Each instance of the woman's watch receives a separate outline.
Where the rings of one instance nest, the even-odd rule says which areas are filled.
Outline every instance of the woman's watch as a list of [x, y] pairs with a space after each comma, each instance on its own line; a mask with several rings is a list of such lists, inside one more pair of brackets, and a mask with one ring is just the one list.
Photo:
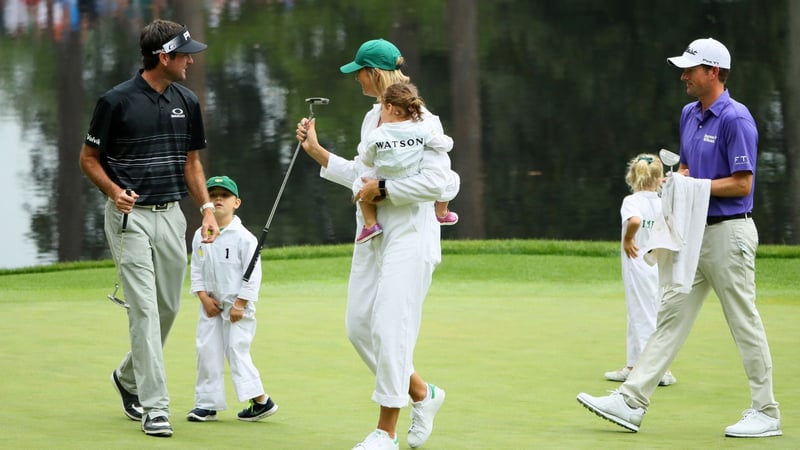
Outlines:
[[381, 178], [378, 182], [379, 195], [381, 199], [385, 199], [387, 195], [386, 190], [386, 180]]

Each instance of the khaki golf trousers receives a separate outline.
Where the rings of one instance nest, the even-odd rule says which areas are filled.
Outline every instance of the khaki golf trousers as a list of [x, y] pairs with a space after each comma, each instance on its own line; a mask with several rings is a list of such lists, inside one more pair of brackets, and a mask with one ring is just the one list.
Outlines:
[[130, 305], [128, 316], [131, 350], [124, 358], [117, 370], [120, 382], [125, 389], [137, 395], [146, 414], [152, 417], [169, 416], [169, 395], [167, 390], [162, 349], [179, 309], [182, 288], [187, 265], [187, 256], [185, 240], [186, 223], [185, 218], [177, 202], [173, 202], [169, 210], [157, 211], [143, 207], [135, 207], [129, 215], [125, 232], [121, 230], [123, 216], [109, 199], [105, 209], [105, 233], [117, 267], [126, 302]]
[[751, 392], [752, 408], [775, 418], [780, 418], [778, 406], [773, 394], [772, 361], [765, 331], [761, 318], [756, 308], [755, 275], [755, 256], [758, 243], [757, 230], [752, 218], [725, 221], [706, 227], [698, 266], [691, 290], [687, 295], [668, 289], [663, 295], [661, 308], [658, 314], [656, 331], [652, 334], [629, 377], [619, 390], [631, 407], [648, 408], [650, 397], [658, 385], [659, 381], [678, 353], [700, 312], [704, 300], [712, 288], [719, 297], [723, 312], [743, 363]]

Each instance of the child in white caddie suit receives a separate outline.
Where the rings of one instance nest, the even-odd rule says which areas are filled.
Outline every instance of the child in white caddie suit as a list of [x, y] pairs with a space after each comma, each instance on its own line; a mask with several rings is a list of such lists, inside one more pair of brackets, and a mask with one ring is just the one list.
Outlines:
[[[415, 85], [407, 82], [393, 84], [388, 87], [381, 99], [381, 109], [379, 126], [370, 132], [365, 146], [359, 149], [359, 155], [367, 170], [361, 176], [365, 178], [398, 179], [419, 173], [419, 167], [424, 150], [431, 150], [445, 153], [451, 151], [453, 144], [452, 138], [442, 133], [431, 123], [422, 120], [425, 104]], [[377, 220], [377, 205], [366, 203], [358, 203], [364, 219], [364, 225], [356, 239], [355, 243], [363, 243], [382, 233], [383, 229]], [[438, 201], [434, 204], [437, 220], [440, 225], [453, 225], [458, 222], [459, 216], [454, 212], [449, 210], [449, 201]], [[360, 177], [353, 183], [353, 192], [356, 196], [364, 184]]]
[[226, 175], [208, 178], [207, 185], [210, 198], [214, 205], [214, 212], [221, 231], [213, 244], [201, 243], [200, 229], [195, 233], [192, 244], [191, 273], [191, 292], [199, 297], [200, 305], [196, 337], [197, 371], [194, 409], [188, 413], [187, 420], [194, 422], [216, 421], [218, 411], [227, 409], [223, 375], [225, 358], [230, 367], [232, 381], [239, 401], [250, 401], [250, 406], [238, 413], [238, 420], [256, 421], [274, 414], [279, 408], [265, 392], [259, 373], [252, 361], [250, 349], [256, 330], [255, 307], [262, 278], [259, 258], [249, 281], [243, 282], [243, 276], [258, 244], [256, 237], [243, 226], [241, 220], [234, 214], [241, 204], [237, 184]]
[[[605, 378], [612, 381], [625, 382], [649, 338], [656, 328], [656, 321], [661, 299], [661, 289], [659, 283], [658, 266], [646, 263], [640, 250], [645, 247], [656, 219], [662, 215], [662, 203], [658, 192], [663, 176], [663, 166], [659, 158], [651, 154], [641, 154], [628, 162], [625, 180], [632, 193], [625, 197], [620, 210], [622, 223], [621, 242], [621, 265], [627, 309], [627, 362], [625, 367], [605, 373]], [[674, 384], [677, 380], [668, 369], [658, 384], [664, 386]]]

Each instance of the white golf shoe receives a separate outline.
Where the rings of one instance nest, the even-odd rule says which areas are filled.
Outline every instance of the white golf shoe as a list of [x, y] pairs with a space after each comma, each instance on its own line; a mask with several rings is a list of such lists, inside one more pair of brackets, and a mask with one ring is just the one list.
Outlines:
[[[604, 375], [607, 380], [621, 382], [625, 382], [632, 372], [628, 367], [624, 367], [615, 371], [605, 372]], [[677, 381], [676, 377], [672, 374], [670, 370], [668, 369], [659, 381], [659, 386], [669, 386], [675, 384]]]
[[412, 402], [411, 414], [411, 426], [408, 432], [408, 443], [411, 448], [417, 448], [423, 445], [429, 438], [433, 430], [433, 424], [435, 416], [445, 400], [445, 391], [429, 383], [430, 398], [419, 402]]
[[626, 381], [626, 380], [629, 375], [631, 371], [628, 367], [623, 367], [617, 370], [603, 373], [606, 379], [612, 381], [622, 382]]
[[751, 438], [761, 437], [780, 436], [782, 435], [780, 419], [773, 418], [759, 411], [752, 409], [748, 409], [743, 412], [742, 418], [739, 422], [733, 425], [729, 426], [725, 429], [725, 436], [732, 437], [753, 437]]
[[387, 432], [379, 429], [377, 429], [372, 432], [361, 442], [355, 446], [352, 450], [399, 450], [399, 441], [397, 437], [391, 438]]
[[674, 376], [670, 370], [667, 370], [660, 380], [658, 385], [661, 386], [669, 386], [674, 384], [677, 382], [677, 378]]
[[611, 395], [602, 397], [594, 397], [585, 393], [580, 393], [577, 397], [578, 402], [594, 413], [603, 418], [634, 432], [638, 432], [645, 410], [642, 408], [632, 408], [626, 403], [622, 394], [615, 390], [611, 392]]

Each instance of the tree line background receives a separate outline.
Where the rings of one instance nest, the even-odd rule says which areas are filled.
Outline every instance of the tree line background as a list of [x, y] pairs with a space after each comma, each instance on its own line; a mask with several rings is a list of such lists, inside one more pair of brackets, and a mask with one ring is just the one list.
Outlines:
[[[462, 178], [462, 190], [450, 206], [463, 217], [458, 225], [443, 230], [444, 239], [523, 238], [617, 240], [620, 234], [619, 205], [628, 191], [623, 179], [627, 161], [640, 152], [655, 153], [662, 147], [678, 152], [678, 119], [682, 105], [690, 101], [677, 69], [668, 65], [665, 58], [681, 54], [687, 44], [698, 37], [715, 37], [731, 50], [733, 63], [728, 87], [733, 97], [747, 105], [757, 120], [760, 136], [755, 215], [762, 243], [800, 244], [800, 173], [797, 76], [800, 72], [800, 4], [790, 1], [650, 1], [412, 0], [401, 2], [341, 0], [205, 2], [201, 9], [195, 1], [112, 2], [47, 0], [48, 21], [37, 30], [2, 30], [0, 86], [24, 126], [40, 139], [31, 143], [30, 156], [34, 169], [28, 178], [39, 195], [55, 192], [46, 205], [31, 212], [31, 233], [42, 253], [55, 253], [59, 261], [109, 257], [103, 233], [102, 195], [83, 177], [76, 162], [96, 98], [109, 88], [133, 75], [140, 64], [138, 40], [141, 27], [156, 16], [188, 24], [194, 37], [209, 44], [208, 50], [196, 56], [186, 83], [204, 103], [208, 142], [204, 155], [207, 175], [227, 174], [238, 181], [244, 202], [239, 216], [257, 236], [272, 206], [295, 145], [294, 124], [308, 113], [304, 99], [315, 95], [331, 98], [330, 105], [316, 107], [318, 135], [327, 149], [347, 157], [354, 157], [361, 120], [371, 103], [352, 76], [339, 73], [339, 66], [351, 60], [362, 41], [384, 36], [402, 50], [408, 73], [456, 143], [450, 158]], [[301, 151], [269, 233], [268, 246], [351, 242], [354, 236], [354, 209], [347, 190], [318, 178], [318, 167]], [[184, 203], [191, 230], [200, 223], [194, 204]], [[54, 21], [58, 7], [72, 15], [62, 27]]]

